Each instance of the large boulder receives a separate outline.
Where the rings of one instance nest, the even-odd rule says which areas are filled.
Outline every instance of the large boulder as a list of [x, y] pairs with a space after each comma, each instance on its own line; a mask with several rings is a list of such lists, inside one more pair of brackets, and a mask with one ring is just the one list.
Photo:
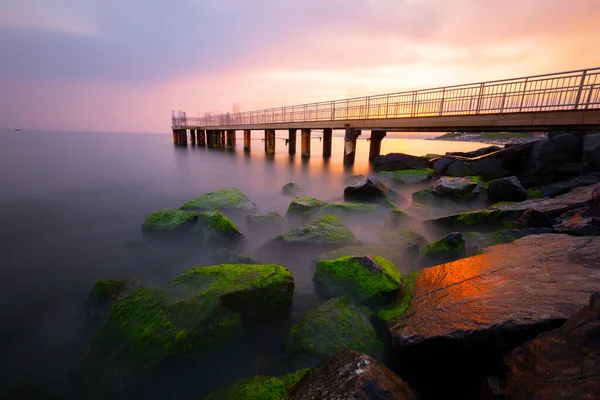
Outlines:
[[347, 399], [392, 400], [417, 400], [417, 397], [410, 386], [386, 367], [377, 363], [374, 359], [366, 355], [348, 350], [337, 354], [328, 360], [315, 367], [292, 391], [289, 400], [320, 400]]
[[552, 227], [556, 232], [579, 236], [587, 236], [591, 235], [598, 236], [600, 235], [600, 216], [594, 215], [591, 205], [577, 209], [570, 210], [562, 214], [556, 219], [556, 224]]
[[552, 228], [554, 222], [549, 218], [542, 212], [536, 209], [531, 208], [527, 210], [521, 215], [517, 221], [517, 225], [521, 228]]
[[323, 260], [333, 260], [344, 257], [353, 256], [367, 256], [374, 255], [385, 258], [395, 263], [402, 261], [403, 257], [402, 254], [393, 248], [368, 246], [347, 246], [319, 254], [315, 259], [317, 262]]
[[421, 256], [421, 264], [426, 266], [444, 263], [466, 257], [466, 252], [465, 241], [461, 233], [454, 232], [439, 240], [428, 244], [421, 250], [420, 258]]
[[401, 288], [402, 277], [394, 263], [382, 257], [367, 255], [369, 256], [352, 256], [340, 258], [333, 260], [323, 260], [318, 262], [313, 281], [321, 292], [330, 297], [348, 295], [357, 302], [369, 305], [382, 304], [390, 301], [395, 298]]
[[357, 216], [362, 215], [376, 211], [377, 209], [376, 205], [368, 203], [354, 202], [347, 202], [337, 202], [328, 204], [322, 208], [321, 212], [327, 215], [344, 216]]
[[174, 278], [161, 287], [135, 289], [112, 305], [105, 321], [93, 339], [84, 365], [79, 370], [84, 381], [106, 387], [118, 388], [132, 383], [142, 376], [149, 373], [168, 358], [181, 356], [213, 347], [235, 330], [242, 322], [260, 320], [274, 316], [287, 314], [291, 307], [295, 281], [290, 271], [280, 265], [241, 265], [225, 264], [213, 266], [193, 268]]
[[562, 178], [559, 173], [560, 167], [565, 163], [578, 161], [582, 155], [582, 144], [579, 138], [571, 134], [562, 134], [547, 139], [535, 142], [523, 170], [519, 178], [528, 187], [553, 182]]
[[203, 211], [215, 209], [223, 211], [237, 211], [252, 212], [256, 210], [256, 205], [242, 192], [235, 188], [226, 188], [215, 191], [206, 193], [203, 195], [189, 201], [180, 207], [181, 210], [196, 211]]
[[574, 178], [563, 180], [547, 185], [541, 187], [542, 192], [541, 197], [554, 197], [568, 192], [578, 187], [592, 185], [600, 183], [600, 172], [594, 172], [587, 174], [583, 175], [574, 177]]
[[135, 288], [141, 286], [141, 282], [137, 279], [133, 278], [120, 278], [107, 280], [101, 279], [97, 281], [92, 290], [84, 307], [85, 314], [92, 317], [100, 317], [104, 315], [113, 303]]
[[249, 226], [265, 227], [273, 227], [273, 226], [277, 227], [282, 225], [285, 220], [279, 213], [275, 212], [271, 212], [264, 215], [251, 213], [246, 215], [246, 221]]
[[392, 229], [381, 232], [382, 242], [386, 245], [391, 247], [397, 251], [402, 252], [412, 247], [421, 248], [428, 243], [427, 239], [421, 234], [414, 231], [403, 229]]
[[425, 168], [427, 169], [411, 169], [395, 171], [382, 171], [377, 174], [380, 179], [385, 182], [391, 184], [400, 186], [403, 185], [426, 183], [430, 181], [433, 176], [434, 171], [431, 169]]
[[197, 214], [193, 212], [170, 209], [155, 212], [149, 215], [142, 226], [142, 233], [145, 235], [157, 236], [155, 235], [166, 236], [183, 236], [193, 234], [197, 227], [197, 222], [198, 218]]
[[410, 169], [422, 169], [429, 168], [429, 163], [428, 159], [401, 153], [389, 153], [391, 154], [377, 156], [374, 160], [374, 166], [375, 170], [384, 171], [390, 171]]
[[499, 209], [493, 208], [493, 209], [463, 212], [424, 221], [423, 224], [425, 227], [437, 229], [445, 231], [449, 230], [474, 231], [492, 232], [503, 228], [508, 221], [516, 220], [520, 214], [519, 212], [504, 212]]
[[433, 187], [432, 191], [435, 196], [452, 198], [453, 199], [474, 199], [478, 194], [473, 192], [479, 184], [479, 182], [471, 177], [462, 178], [454, 177], [442, 177], [437, 180]]
[[292, 182], [291, 182], [284, 184], [281, 190], [281, 194], [283, 195], [290, 196], [298, 196], [298, 195], [302, 190], [301, 186]]
[[370, 321], [371, 312], [367, 307], [354, 305], [346, 296], [330, 299], [317, 308], [309, 311], [305, 314], [299, 324], [290, 329], [287, 345], [292, 353], [305, 353], [323, 356], [330, 356], [342, 350], [353, 350], [363, 352], [373, 356], [380, 356], [384, 345], [378, 340], [376, 331]]
[[489, 247], [484, 254], [424, 269], [416, 280], [414, 294], [409, 308], [402, 319], [390, 328], [402, 375], [431, 398], [466, 398], [461, 394], [463, 389], [477, 387], [484, 378], [502, 369], [502, 358], [504, 354], [541, 333], [558, 327], [585, 305], [590, 294], [600, 288], [600, 237], [579, 237], [551, 234], [527, 236], [512, 243]]
[[583, 156], [582, 160], [588, 163], [592, 171], [600, 171], [600, 134], [591, 134], [583, 136]]
[[470, 152], [450, 152], [446, 153], [447, 155], [460, 156], [460, 157], [473, 158], [479, 157], [488, 154], [493, 153], [499, 150], [501, 150], [501, 147], [493, 145], [493, 146], [484, 147]]
[[526, 200], [528, 195], [527, 191], [522, 186], [520, 182], [516, 176], [510, 176], [510, 177], [493, 180], [488, 187], [487, 193], [489, 200], [493, 203], [508, 201], [515, 201], [517, 202]]
[[442, 175], [445, 174], [448, 168], [455, 160], [454, 158], [448, 157], [441, 157], [435, 161], [432, 167], [434, 171], [434, 173], [438, 175]]
[[217, 210], [203, 212], [198, 214], [198, 225], [197, 232], [205, 242], [212, 243], [233, 242], [242, 239], [243, 235], [235, 224], [223, 213]]
[[505, 358], [508, 369], [508, 378], [506, 384], [506, 400], [545, 399], [549, 400], [580, 399], [592, 399], [600, 397], [600, 292], [595, 292], [590, 296], [589, 305], [580, 311], [560, 328], [539, 335], [513, 351]]
[[498, 244], [510, 243], [525, 236], [539, 234], [554, 233], [554, 230], [549, 228], [531, 227], [532, 228], [516, 229], [507, 229], [491, 233], [471, 232], [465, 232], [463, 235], [468, 256], [480, 253], [487, 247]]
[[470, 167], [468, 171], [470, 175], [475, 175], [484, 177], [488, 179], [495, 179], [509, 176], [512, 173], [504, 167], [505, 161], [497, 158], [493, 158], [493, 154], [489, 157], [485, 158], [475, 161]]
[[400, 201], [406, 200], [401, 195], [388, 188], [384, 183], [372, 176], [368, 176], [366, 180], [349, 186], [344, 189], [344, 199], [347, 201], [381, 201], [385, 200]]
[[303, 215], [312, 214], [318, 211], [326, 205], [327, 203], [314, 198], [308, 197], [298, 197], [289, 204], [287, 211], [287, 214], [296, 215]]

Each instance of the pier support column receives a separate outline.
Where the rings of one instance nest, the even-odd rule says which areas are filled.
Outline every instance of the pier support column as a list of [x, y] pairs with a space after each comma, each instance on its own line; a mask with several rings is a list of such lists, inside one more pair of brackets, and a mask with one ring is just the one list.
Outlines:
[[331, 156], [332, 144], [332, 129], [330, 128], [325, 128], [323, 131], [323, 157], [329, 157]]
[[244, 151], [246, 152], [250, 152], [251, 148], [251, 130], [247, 130], [244, 130]]
[[350, 165], [354, 164], [355, 158], [356, 144], [357, 138], [361, 135], [361, 131], [356, 129], [350, 128], [349, 124], [345, 126], [346, 130], [344, 140], [344, 162], [343, 160], [344, 165]]
[[288, 150], [289, 154], [295, 154], [296, 152], [296, 148], [297, 130], [295, 129], [289, 129], [288, 134], [288, 146], [289, 144]]
[[233, 149], [235, 146], [235, 130], [227, 130], [226, 133], [226, 148], [229, 149]]
[[197, 145], [200, 146], [205, 147], [206, 143], [206, 137], [205, 130], [197, 130]]
[[196, 130], [192, 129], [190, 129], [190, 142], [192, 145], [196, 145]]
[[369, 160], [371, 162], [378, 156], [380, 155], [381, 147], [381, 143], [383, 139], [387, 133], [386, 131], [378, 130], [372, 130], [371, 133], [370, 143]]
[[180, 130], [179, 131], [179, 144], [183, 146], [187, 146], [187, 131], [186, 129], [182, 129]]
[[225, 147], [225, 131], [223, 130], [219, 130], [219, 139], [218, 141], [220, 149]]
[[301, 129], [301, 157], [310, 157], [310, 152], [311, 130], [309, 129]]
[[268, 154], [274, 154], [275, 152], [275, 130], [271, 129], [267, 129], [266, 131], [265, 129], [265, 152]]
[[177, 134], [177, 130], [175, 129], [172, 130], [173, 134], [173, 141], [174, 145], [177, 145], [178, 143]]
[[219, 146], [219, 131], [213, 130], [211, 132], [211, 147], [214, 148], [218, 148]]

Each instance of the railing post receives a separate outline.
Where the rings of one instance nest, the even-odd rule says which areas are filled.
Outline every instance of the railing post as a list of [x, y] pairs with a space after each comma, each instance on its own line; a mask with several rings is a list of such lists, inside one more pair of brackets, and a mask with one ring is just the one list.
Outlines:
[[526, 78], [524, 84], [524, 86], [523, 90], [522, 97], [519, 109], [519, 112], [522, 112], [522, 110], [524, 102], [526, 91], [527, 86], [528, 82], [528, 78]]
[[332, 101], [331, 104], [331, 121], [334, 121], [335, 119], [335, 101]]
[[585, 79], [587, 72], [587, 70], [586, 70], [582, 72], [581, 79], [578, 91], [575, 102], [574, 109], [577, 110], [579, 106], [581, 96]]
[[440, 100], [440, 105], [439, 116], [443, 116], [443, 111], [445, 96], [445, 88], [443, 88], [442, 93], [441, 102]]
[[479, 114], [480, 112], [480, 107], [485, 85], [485, 83], [481, 83], [480, 88], [478, 99], [476, 107], [476, 114]]
[[587, 100], [585, 105], [585, 109], [588, 109], [588, 107], [591, 101], [593, 90], [594, 92], [594, 88], [595, 84], [592, 84], [589, 89], [589, 92]]
[[416, 96], [416, 92], [414, 90], [412, 94], [411, 107], [411, 117], [414, 117], [415, 115]]
[[390, 95], [388, 94], [386, 97], [386, 105], [385, 118], [388, 118], [389, 103], [389, 99]]

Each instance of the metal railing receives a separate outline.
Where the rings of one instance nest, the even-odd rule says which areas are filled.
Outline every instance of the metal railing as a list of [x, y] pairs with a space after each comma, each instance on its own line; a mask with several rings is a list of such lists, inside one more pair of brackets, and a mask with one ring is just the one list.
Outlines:
[[[187, 126], [225, 126], [350, 120], [383, 119], [485, 114], [543, 111], [600, 109], [600, 68], [589, 69], [469, 84], [394, 93], [314, 103], [219, 115], [213, 115], [197, 118], [186, 118]], [[173, 126], [184, 126], [180, 120], [176, 120]]]

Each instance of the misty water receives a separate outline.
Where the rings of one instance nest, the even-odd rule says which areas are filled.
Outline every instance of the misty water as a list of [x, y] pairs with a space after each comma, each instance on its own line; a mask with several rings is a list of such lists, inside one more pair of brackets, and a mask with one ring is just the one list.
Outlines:
[[[63, 398], [83, 398], [71, 375], [84, 351], [90, 332], [81, 308], [95, 282], [102, 278], [137, 277], [146, 286], [158, 285], [193, 266], [213, 264], [217, 248], [175, 243], [161, 244], [145, 242], [139, 228], [150, 213], [167, 208], [177, 208], [185, 202], [206, 192], [227, 187], [236, 187], [248, 195], [262, 213], [276, 211], [284, 215], [291, 199], [280, 194], [281, 186], [293, 181], [305, 189], [302, 194], [327, 201], [342, 199], [346, 176], [370, 173], [368, 160], [369, 142], [359, 138], [355, 166], [347, 168], [342, 165], [343, 140], [338, 132], [334, 133], [332, 158], [322, 158], [322, 142], [317, 137], [311, 141], [312, 157], [301, 159], [298, 137], [298, 154], [290, 156], [283, 140], [277, 140], [275, 156], [265, 156], [261, 132], [253, 132], [252, 152], [245, 155], [240, 136], [235, 151], [210, 150], [193, 146], [173, 147], [171, 134], [0, 131], [0, 355], [0, 388], [20, 382], [32, 382]], [[259, 261], [282, 263], [294, 273], [296, 285], [293, 310], [288, 319], [261, 328], [236, 341], [208, 363], [177, 364], [164, 368], [134, 394], [144, 398], [196, 398], [210, 390], [239, 378], [259, 374], [276, 375], [315, 363], [311, 359], [288, 360], [282, 345], [284, 334], [306, 311], [319, 303], [311, 279], [314, 272], [313, 256], [300, 257], [278, 254]], [[430, 153], [442, 154], [448, 151], [469, 151], [485, 146], [479, 143], [450, 142], [423, 140], [427, 135], [390, 135], [382, 141], [382, 153], [402, 152], [419, 156]], [[342, 221], [366, 244], [376, 244], [384, 220], [367, 217]], [[250, 230], [243, 215], [232, 218], [248, 239], [238, 250], [252, 257], [260, 245], [280, 231]], [[290, 220], [282, 231], [297, 226], [301, 221]], [[423, 187], [406, 188], [402, 193], [410, 199], [410, 193]], [[398, 265], [401, 271], [408, 272], [414, 266]], [[277, 137], [284, 137], [285, 132], [277, 132]]]

